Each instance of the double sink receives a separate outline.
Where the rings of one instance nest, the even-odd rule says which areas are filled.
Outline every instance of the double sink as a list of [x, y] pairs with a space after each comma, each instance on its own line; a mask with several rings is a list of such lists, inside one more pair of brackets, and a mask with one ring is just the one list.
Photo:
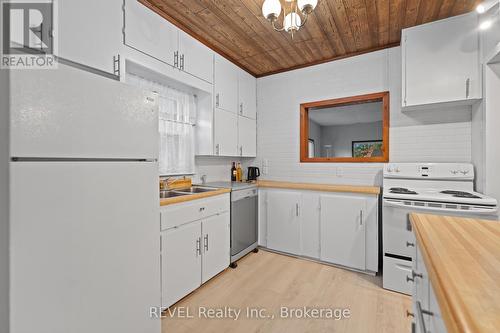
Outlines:
[[196, 186], [192, 186], [192, 187], [184, 189], [170, 190], [161, 190], [160, 193], [160, 199], [170, 198], [175, 197], [194, 194], [216, 191], [218, 190], [215, 188], [208, 188]]

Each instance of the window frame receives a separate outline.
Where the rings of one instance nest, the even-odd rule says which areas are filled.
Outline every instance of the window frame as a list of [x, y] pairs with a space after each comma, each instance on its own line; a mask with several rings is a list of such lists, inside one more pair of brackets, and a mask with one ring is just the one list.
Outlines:
[[[304, 103], [300, 104], [300, 163], [384, 163], [389, 162], [389, 146], [390, 94], [387, 90], [383, 92], [333, 99]], [[382, 142], [382, 156], [372, 157], [316, 157], [310, 158], [308, 154], [309, 134], [309, 112], [311, 108], [320, 109], [338, 106], [344, 106], [367, 103], [371, 102], [382, 102], [383, 121]]]

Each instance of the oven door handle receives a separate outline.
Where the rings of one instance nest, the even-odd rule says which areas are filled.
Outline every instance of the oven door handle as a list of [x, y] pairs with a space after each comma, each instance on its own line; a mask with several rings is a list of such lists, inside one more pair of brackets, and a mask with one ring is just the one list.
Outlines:
[[487, 208], [476, 208], [469, 210], [458, 209], [444, 208], [436, 207], [420, 206], [406, 205], [403, 201], [384, 199], [383, 203], [385, 207], [406, 208], [415, 210], [419, 210], [439, 212], [447, 212], [466, 213], [470, 213], [482, 215], [493, 214], [498, 210], [491, 207], [491, 209]]

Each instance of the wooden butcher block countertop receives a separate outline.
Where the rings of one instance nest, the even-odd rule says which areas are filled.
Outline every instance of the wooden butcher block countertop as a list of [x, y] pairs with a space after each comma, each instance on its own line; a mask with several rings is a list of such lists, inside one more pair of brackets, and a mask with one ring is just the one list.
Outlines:
[[180, 196], [160, 199], [160, 206], [164, 206], [183, 202], [200, 199], [219, 195], [231, 192], [231, 189], [221, 188], [223, 189], [218, 189], [213, 191], [200, 193], [188, 194]]
[[259, 180], [257, 183], [258, 187], [267, 188], [280, 188], [287, 189], [308, 190], [317, 191], [336, 192], [340, 192], [370, 194], [378, 195], [380, 192], [380, 187], [370, 186], [339, 185], [323, 184], [303, 183], [285, 182], [281, 181]]
[[441, 312], [449, 333], [458, 332], [485, 333], [500, 331], [500, 222], [420, 214], [411, 214], [411, 221]]

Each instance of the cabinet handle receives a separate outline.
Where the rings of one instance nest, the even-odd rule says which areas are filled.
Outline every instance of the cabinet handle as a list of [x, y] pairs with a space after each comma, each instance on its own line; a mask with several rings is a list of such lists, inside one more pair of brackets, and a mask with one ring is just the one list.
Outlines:
[[414, 243], [406, 242], [406, 247], [415, 247], [415, 244]]
[[198, 239], [197, 237], [196, 244], [196, 256], [199, 257], [197, 256], [201, 255], [201, 237], [199, 237]]
[[423, 276], [423, 275], [419, 273], [416, 273], [416, 272], [412, 270], [412, 277], [415, 278], [421, 278], [422, 280]]
[[243, 156], [243, 146], [240, 146], [240, 156]]
[[117, 56], [113, 56], [113, 71], [114, 75], [120, 77], [120, 69], [121, 71], [120, 64], [120, 55], [118, 54]]
[[180, 57], [180, 69], [183, 70], [184, 70], [184, 55], [183, 53]]
[[243, 103], [240, 103], [240, 114], [243, 114]]
[[204, 237], [204, 244], [205, 252], [208, 252], [209, 248], [209, 236], [207, 233]]
[[220, 153], [220, 144], [216, 144], [216, 155], [219, 155]]
[[414, 314], [412, 313], [407, 310], [406, 311], [406, 317], [414, 317]]
[[218, 92], [216, 95], [216, 107], [219, 107], [220, 105], [220, 96]]
[[296, 203], [296, 216], [298, 217], [300, 212], [299, 211], [299, 205], [300, 204]]
[[414, 278], [410, 278], [409, 276], [406, 276], [406, 282], [412, 282], [413, 283], [414, 282]]
[[466, 83], [466, 99], [468, 99], [470, 95], [470, 87], [471, 79], [469, 78], [467, 78]]
[[205, 210], [205, 207], [200, 207], [199, 210], [201, 212]]
[[360, 226], [363, 226], [363, 210], [360, 210]]
[[174, 67], [178, 67], [179, 54], [178, 51], [175, 51], [174, 54]]
[[420, 323], [420, 326], [422, 330], [422, 332], [428, 332], [425, 326], [425, 323], [423, 315], [427, 315], [431, 316], [435, 315], [432, 312], [425, 310], [422, 309], [420, 301], [418, 301], [416, 302], [417, 312], [417, 319]]

